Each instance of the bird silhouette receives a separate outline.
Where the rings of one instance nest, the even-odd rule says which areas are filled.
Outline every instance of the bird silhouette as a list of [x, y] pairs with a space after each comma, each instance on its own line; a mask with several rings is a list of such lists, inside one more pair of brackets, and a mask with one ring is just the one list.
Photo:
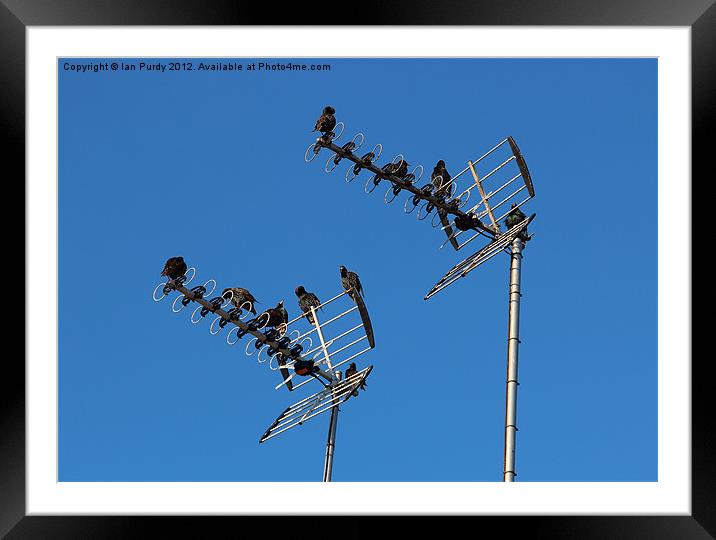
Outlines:
[[[527, 216], [517, 207], [516, 203], [512, 203], [510, 210], [504, 221], [504, 222], [508, 229], [512, 228], [524, 220]], [[523, 242], [527, 242], [529, 240], [529, 236], [527, 232], [527, 227], [524, 227], [520, 232], [519, 237]]]
[[[354, 375], [358, 372], [357, 367], [355, 362], [352, 362], [346, 370], [345, 373], [344, 380], [346, 380], [350, 377]], [[365, 390], [366, 383], [364, 379], [351, 395], [357, 396], [357, 389]], [[357, 381], [352, 381], [352, 384], [356, 384]]]
[[247, 302], [250, 304], [249, 311], [256, 316], [256, 310], [254, 306], [257, 302], [255, 298], [247, 289], [239, 287], [234, 287], [232, 288], [227, 288], [222, 291], [222, 297], [226, 299], [230, 299], [231, 303], [236, 307], [240, 308]]
[[512, 203], [510, 210], [504, 221], [505, 225], [509, 228], [511, 228], [519, 223], [525, 219], [526, 215], [517, 207], [516, 203]]
[[436, 196], [444, 198], [450, 195], [452, 181], [451, 177], [446, 168], [444, 160], [439, 160], [433, 170], [431, 177], [431, 181], [435, 189]]
[[341, 283], [343, 287], [354, 300], [358, 294], [364, 296], [362, 285], [358, 276], [355, 272], [348, 271], [346, 267], [341, 265], [339, 269], [341, 277]]
[[263, 317], [265, 314], [268, 318], [268, 321], [265, 327], [276, 327], [288, 323], [288, 313], [284, 306], [284, 302], [282, 299], [274, 308], [270, 308], [264, 311], [259, 317]]
[[319, 131], [325, 135], [331, 132], [335, 128], [336, 124], [336, 120], [334, 115], [336, 111], [332, 106], [326, 106], [323, 110], [322, 114], [317, 120], [313, 131]]
[[187, 270], [187, 266], [184, 260], [181, 256], [169, 258], [166, 262], [164, 268], [160, 275], [165, 276], [173, 280], [177, 279], [185, 274]]
[[481, 221], [474, 212], [468, 212], [468, 213], [456, 216], [454, 221], [457, 228], [461, 231], [466, 231], [480, 226], [480, 225], [484, 226]]
[[409, 164], [404, 158], [398, 164], [391, 162], [385, 165], [382, 169], [385, 173], [394, 175], [401, 179], [405, 177], [408, 172], [408, 168]]
[[407, 175], [409, 163], [406, 160], [402, 159], [396, 166], [393, 173], [395, 175], [402, 179]]
[[317, 308], [321, 303], [317, 296], [313, 293], [307, 292], [303, 286], [299, 286], [294, 290], [298, 298], [298, 303], [301, 310], [306, 316], [310, 324], [315, 324], [311, 311], [311, 307]]

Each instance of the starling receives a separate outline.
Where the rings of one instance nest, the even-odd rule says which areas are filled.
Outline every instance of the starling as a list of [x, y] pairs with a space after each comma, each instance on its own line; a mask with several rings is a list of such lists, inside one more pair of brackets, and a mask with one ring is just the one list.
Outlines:
[[343, 266], [339, 267], [341, 278], [341, 283], [345, 291], [348, 291], [349, 296], [355, 300], [357, 294], [364, 296], [362, 285], [358, 276], [355, 272], [349, 271]]
[[[504, 222], [508, 229], [514, 227], [525, 219], [526, 219], [526, 215], [517, 207], [516, 203], [512, 203], [511, 208]], [[527, 227], [524, 227], [521, 231], [518, 236], [523, 242], [527, 242], [529, 240], [529, 236], [527, 232]]]
[[510, 210], [504, 221], [504, 222], [508, 229], [513, 227], [522, 221], [526, 218], [525, 214], [517, 207], [516, 203], [512, 203]]
[[399, 164], [397, 164], [393, 173], [394, 174], [400, 178], [404, 178], [408, 173], [408, 168], [409, 164], [406, 160], [402, 159]]
[[[357, 368], [355, 363], [353, 361], [346, 370], [344, 376], [344, 380], [346, 380], [357, 373]], [[350, 394], [352, 396], [358, 397], [358, 393], [357, 389], [354, 388]], [[353, 381], [348, 385], [351, 386], [355, 382]]]
[[483, 224], [474, 212], [468, 212], [470, 213], [459, 215], [457, 216], [454, 221], [457, 228], [461, 231], [466, 231], [478, 227]]
[[344, 380], [346, 380], [357, 372], [357, 368], [355, 362], [354, 362], [349, 365], [345, 372]]
[[385, 173], [394, 175], [401, 179], [405, 177], [408, 172], [408, 168], [409, 164], [406, 160], [402, 159], [398, 164], [392, 162], [385, 165], [382, 169]]
[[255, 298], [247, 289], [239, 287], [235, 287], [233, 288], [227, 288], [223, 290], [222, 297], [226, 299], [231, 299], [231, 303], [236, 307], [240, 308], [247, 302], [250, 304], [249, 311], [256, 316], [256, 311], [254, 305], [258, 302]]
[[324, 135], [329, 133], [333, 130], [336, 125], [336, 120], [334, 116], [335, 112], [334, 108], [330, 106], [326, 106], [323, 110], [323, 114], [319, 118], [316, 123], [313, 131], [320, 131]]
[[287, 311], [284, 307], [284, 302], [282, 299], [274, 308], [270, 308], [263, 312], [261, 316], [265, 314], [268, 316], [268, 321], [266, 325], [268, 327], [276, 327], [288, 323], [288, 315]]
[[436, 195], [444, 198], [450, 195], [452, 180], [451, 182], [451, 177], [446, 168], [444, 160], [439, 160], [436, 165], [431, 175], [431, 181], [435, 189]]
[[306, 291], [303, 286], [299, 286], [294, 290], [298, 298], [298, 303], [301, 310], [306, 316], [308, 320], [311, 324], [315, 324], [311, 312], [311, 307], [317, 308], [321, 303], [315, 294]]
[[[350, 377], [354, 375], [358, 372], [355, 362], [352, 362], [346, 370], [345, 373], [344, 380], [346, 380]], [[360, 385], [357, 389], [365, 390], [366, 382], [363, 380]], [[353, 395], [357, 395], [357, 393], [353, 393]], [[358, 381], [353, 381], [354, 383]]]
[[381, 167], [381, 171], [387, 175], [388, 174], [393, 174], [393, 171], [395, 167], [394, 163], [391, 162]]
[[175, 280], [179, 278], [185, 274], [187, 270], [187, 266], [184, 260], [181, 256], [169, 258], [166, 262], [163, 271], [161, 272], [161, 276], [166, 276], [170, 279]]

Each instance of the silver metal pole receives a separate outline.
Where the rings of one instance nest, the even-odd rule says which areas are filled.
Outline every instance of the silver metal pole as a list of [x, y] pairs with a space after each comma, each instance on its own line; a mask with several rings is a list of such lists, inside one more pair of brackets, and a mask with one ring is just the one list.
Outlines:
[[[323, 477], [323, 482], [331, 482], [333, 463], [335, 444], [336, 432], [339, 407], [335, 406], [331, 411], [325, 457]], [[338, 369], [334, 374], [339, 381], [342, 375], [340, 371]]]
[[503, 476], [504, 482], [513, 482], [515, 475], [515, 447], [517, 426], [516, 421], [518, 374], [519, 317], [521, 268], [522, 250], [522, 241], [518, 236], [512, 243], [510, 273], [509, 308], [507, 369], [506, 396], [504, 469]]

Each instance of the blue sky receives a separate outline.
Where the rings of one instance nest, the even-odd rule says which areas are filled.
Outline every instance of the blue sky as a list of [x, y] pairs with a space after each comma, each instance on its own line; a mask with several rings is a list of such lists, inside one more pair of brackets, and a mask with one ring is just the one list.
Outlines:
[[427, 302], [422, 298], [436, 280], [470, 251], [439, 250], [440, 232], [402, 212], [403, 195], [390, 207], [382, 203], [382, 190], [365, 196], [361, 182], [344, 183], [345, 163], [329, 176], [322, 171], [326, 156], [305, 164], [304, 149], [316, 138], [310, 132], [323, 106], [331, 104], [347, 128], [342, 141], [360, 129], [366, 136], [365, 148], [381, 142], [386, 160], [398, 152], [429, 169], [440, 158], [452, 173], [511, 134], [528, 162], [537, 195], [525, 208], [537, 214], [523, 263], [516, 467], [519, 481], [657, 481], [657, 61], [652, 59], [324, 59], [331, 71], [283, 72], [68, 72], [59, 59], [59, 481], [320, 481], [322, 472], [328, 416], [320, 416], [259, 446], [258, 438], [279, 413], [309, 392], [273, 390], [279, 376], [207, 330], [208, 324], [190, 325], [188, 311], [173, 315], [169, 302], [154, 303], [150, 297], [166, 258], [180, 254], [206, 279], [250, 288], [265, 309], [284, 298], [291, 317], [298, 313], [294, 288], [301, 283], [324, 299], [339, 291], [339, 264], [360, 273], [378, 346], [360, 359], [359, 366], [374, 365], [367, 391], [340, 409], [333, 481], [502, 481], [509, 257], [501, 255]]

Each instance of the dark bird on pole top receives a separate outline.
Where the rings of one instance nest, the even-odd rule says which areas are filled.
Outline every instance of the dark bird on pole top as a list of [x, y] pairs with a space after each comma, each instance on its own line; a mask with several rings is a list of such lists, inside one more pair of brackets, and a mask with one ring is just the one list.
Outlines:
[[263, 317], [264, 315], [268, 316], [268, 321], [266, 325], [268, 327], [276, 327], [288, 323], [288, 313], [284, 306], [284, 302], [282, 299], [274, 308], [270, 308], [263, 312], [260, 317]]
[[313, 131], [319, 131], [325, 135], [331, 132], [336, 126], [335, 109], [330, 106], [326, 106], [323, 110], [322, 114], [317, 120]]
[[[346, 370], [344, 376], [344, 380], [348, 380], [349, 378], [357, 373], [357, 368], [355, 363], [353, 361]], [[358, 393], [357, 389], [354, 389], [351, 393], [351, 395], [357, 397]], [[355, 381], [351, 381], [351, 386], [352, 384]]]
[[298, 303], [301, 310], [306, 316], [306, 317], [311, 324], [315, 324], [311, 312], [311, 307], [317, 308], [321, 303], [317, 296], [313, 293], [307, 292], [303, 286], [299, 286], [294, 290], [298, 298]]
[[346, 267], [341, 265], [339, 269], [341, 277], [341, 283], [343, 287], [354, 300], [358, 294], [364, 296], [362, 285], [358, 276], [355, 272], [349, 271]]
[[[345, 373], [344, 380], [346, 380], [350, 377], [354, 375], [358, 372], [357, 367], [355, 362], [352, 362], [346, 370]], [[358, 388], [358, 389], [365, 390], [366, 383], [363, 380]], [[353, 395], [358, 395], [354, 391]], [[352, 381], [354, 383], [358, 381]]]
[[504, 221], [505, 225], [509, 228], [511, 228], [519, 223], [525, 219], [526, 215], [517, 207], [516, 203], [512, 203], [510, 210]]
[[182, 276], [186, 273], [187, 269], [187, 265], [182, 256], [169, 258], [166, 262], [164, 268], [161, 273], [161, 276], [166, 276], [171, 279], [175, 280]]
[[222, 297], [226, 299], [230, 299], [230, 302], [236, 307], [244, 309], [247, 307], [243, 304], [250, 303], [248, 310], [253, 314], [256, 315], [255, 303], [258, 303], [254, 296], [245, 288], [237, 287], [227, 288], [222, 291]]
[[[510, 210], [504, 221], [504, 222], [508, 229], [509, 229], [517, 225], [528, 217], [518, 208], [516, 203], [512, 203]], [[527, 242], [530, 238], [527, 232], [527, 227], [524, 227], [521, 231], [518, 236], [523, 242]]]
[[443, 198], [450, 195], [452, 180], [451, 182], [451, 177], [446, 168], [445, 162], [443, 160], [439, 160], [433, 170], [431, 177], [431, 182], [434, 186], [436, 195]]
[[355, 363], [356, 362], [352, 362], [346, 370], [344, 380], [347, 379], [356, 373], [357, 373], [357, 367]]

